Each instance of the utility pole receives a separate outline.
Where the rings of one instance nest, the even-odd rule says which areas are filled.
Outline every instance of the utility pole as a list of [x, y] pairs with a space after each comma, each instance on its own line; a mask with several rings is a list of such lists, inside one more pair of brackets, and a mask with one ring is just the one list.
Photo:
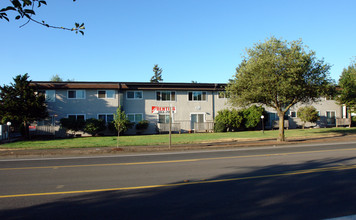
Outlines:
[[169, 116], [169, 149], [171, 149], [171, 139], [172, 125], [172, 105], [170, 105], [170, 108], [169, 113], [170, 111]]

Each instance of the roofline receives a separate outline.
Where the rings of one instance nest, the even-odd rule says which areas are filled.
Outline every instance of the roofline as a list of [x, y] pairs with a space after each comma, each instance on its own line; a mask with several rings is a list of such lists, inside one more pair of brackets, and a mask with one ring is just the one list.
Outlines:
[[139, 82], [82, 82], [78, 81], [72, 82], [63, 82], [41, 81], [32, 81], [31, 84], [41, 89], [102, 89], [109, 89], [132, 90], [209, 90], [213, 91], [218, 90], [224, 90], [227, 84], [221, 83], [161, 83]]

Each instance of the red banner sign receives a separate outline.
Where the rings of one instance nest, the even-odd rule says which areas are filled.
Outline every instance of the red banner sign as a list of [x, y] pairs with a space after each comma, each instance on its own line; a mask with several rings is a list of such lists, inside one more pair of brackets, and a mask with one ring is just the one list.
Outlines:
[[[166, 107], [152, 106], [152, 111], [150, 111], [154, 114], [165, 113], [169, 113], [170, 111], [170, 107]], [[175, 113], [176, 111], [176, 107], [172, 107], [172, 113]]]

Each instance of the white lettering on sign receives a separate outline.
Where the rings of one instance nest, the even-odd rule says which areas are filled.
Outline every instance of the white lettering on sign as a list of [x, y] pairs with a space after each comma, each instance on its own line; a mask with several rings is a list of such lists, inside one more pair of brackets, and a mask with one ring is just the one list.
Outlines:
[[[152, 111], [150, 111], [154, 114], [165, 113], [169, 113], [170, 111], [170, 107], [166, 107], [152, 106]], [[172, 107], [172, 113], [176, 113], [176, 107]]]

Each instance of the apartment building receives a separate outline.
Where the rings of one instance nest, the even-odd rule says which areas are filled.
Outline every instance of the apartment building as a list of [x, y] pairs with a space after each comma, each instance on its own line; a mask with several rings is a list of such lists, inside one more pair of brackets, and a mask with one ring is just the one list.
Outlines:
[[[122, 106], [130, 121], [137, 123], [142, 120], [148, 120], [150, 123], [149, 128], [143, 133], [156, 133], [168, 130], [169, 114], [172, 113], [172, 126], [174, 131], [180, 132], [203, 131], [212, 131], [215, 117], [220, 110], [232, 107], [228, 104], [228, 100], [224, 94], [224, 88], [227, 84], [201, 83], [154, 83], [132, 82], [61, 82], [35, 81], [31, 83], [37, 87], [39, 92], [45, 94], [47, 104], [50, 118], [45, 122], [58, 125], [61, 118], [69, 117], [85, 119], [92, 118], [102, 119], [107, 122], [113, 121], [113, 116], [118, 106]], [[346, 113], [342, 106], [337, 105], [335, 101], [322, 99], [319, 103], [312, 103], [320, 113], [321, 119], [317, 124], [321, 127], [336, 125], [336, 119], [345, 117]], [[302, 105], [296, 105], [288, 112], [287, 117], [289, 127], [294, 128], [300, 126], [301, 122], [297, 117], [297, 109]], [[275, 120], [278, 120], [276, 113], [273, 109], [266, 108], [268, 115], [266, 119], [266, 128], [273, 128]], [[128, 133], [136, 133], [135, 129], [131, 129]]]

